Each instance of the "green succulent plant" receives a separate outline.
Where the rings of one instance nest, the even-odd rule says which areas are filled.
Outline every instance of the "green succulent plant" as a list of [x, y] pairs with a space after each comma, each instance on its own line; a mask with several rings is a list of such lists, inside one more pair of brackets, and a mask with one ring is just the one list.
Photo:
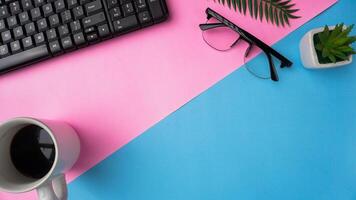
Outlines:
[[356, 54], [355, 50], [352, 48], [351, 44], [356, 41], [356, 36], [349, 36], [350, 33], [355, 25], [351, 25], [346, 28], [343, 23], [341, 23], [336, 25], [334, 29], [330, 30], [328, 26], [325, 26], [324, 30], [319, 33], [314, 35], [313, 39], [319, 62], [323, 64], [328, 63], [335, 63], [341, 61], [348, 60], [350, 55]]
[[295, 9], [295, 4], [290, 0], [214, 0], [214, 2], [217, 2], [243, 14], [246, 15], [248, 9], [250, 16], [256, 19], [259, 18], [261, 22], [264, 18], [268, 22], [270, 22], [277, 26], [283, 26], [290, 25], [290, 19], [301, 18], [294, 14], [300, 9]]

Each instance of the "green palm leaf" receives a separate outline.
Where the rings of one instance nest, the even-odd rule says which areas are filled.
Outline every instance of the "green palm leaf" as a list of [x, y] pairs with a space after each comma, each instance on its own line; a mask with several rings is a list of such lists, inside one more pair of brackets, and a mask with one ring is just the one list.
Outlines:
[[231, 9], [237, 11], [246, 15], [247, 9], [250, 15], [250, 16], [256, 19], [259, 17], [261, 21], [264, 19], [269, 22], [277, 26], [283, 26], [290, 25], [290, 19], [300, 18], [301, 17], [294, 14], [300, 9], [294, 9], [295, 4], [292, 3], [292, 0], [214, 0], [214, 1], [227, 6]]

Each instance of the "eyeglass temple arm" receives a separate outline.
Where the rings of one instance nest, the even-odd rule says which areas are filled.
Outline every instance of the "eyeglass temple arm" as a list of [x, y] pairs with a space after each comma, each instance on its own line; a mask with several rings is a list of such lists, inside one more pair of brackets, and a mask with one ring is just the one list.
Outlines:
[[270, 71], [270, 75], [272, 80], [275, 81], [279, 81], [279, 78], [274, 64], [273, 61], [272, 57], [270, 53], [264, 52], [266, 55], [268, 59]]
[[207, 18], [209, 19], [212, 17], [216, 18], [219, 21], [226, 26], [229, 27], [239, 33], [246, 40], [252, 42], [263, 50], [266, 54], [269, 53], [276, 57], [277, 58], [281, 61], [281, 68], [286, 67], [284, 66], [288, 67], [292, 66], [293, 63], [282, 55], [254, 36], [248, 32], [241, 28], [236, 25], [213, 10], [209, 8], [206, 9]]
[[226, 27], [226, 25], [222, 23], [207, 23], [203, 24], [200, 24], [199, 26], [202, 31], [204, 31], [215, 28], [222, 27]]
[[259, 47], [268, 55], [270, 56], [272, 55], [279, 59], [281, 62], [281, 68], [286, 67], [291, 67], [293, 63], [285, 57], [269, 46], [254, 36], [240, 28], [240, 31], [244, 33], [244, 35], [245, 35], [250, 39]]

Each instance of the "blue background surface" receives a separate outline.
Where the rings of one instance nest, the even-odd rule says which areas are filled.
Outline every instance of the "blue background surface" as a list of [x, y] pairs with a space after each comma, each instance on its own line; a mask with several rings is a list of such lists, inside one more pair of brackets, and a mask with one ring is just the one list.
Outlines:
[[[253, 199], [294, 200], [318, 199], [325, 200], [356, 200], [356, 60], [349, 66], [331, 70], [315, 71], [304, 69], [300, 62], [298, 46], [300, 39], [308, 30], [328, 24], [343, 22], [347, 24], [356, 23], [356, 2], [352, 0], [340, 0], [337, 4], [273, 46], [294, 62], [293, 68], [279, 70], [281, 81], [277, 83], [261, 80], [250, 75], [245, 68], [241, 68], [176, 112], [118, 151], [70, 184], [71, 199], [101, 200], [118, 199], [122, 200], [161, 199], [205, 199], [230, 199], [249, 200]], [[256, 62], [261, 58], [257, 58], [251, 62]]]

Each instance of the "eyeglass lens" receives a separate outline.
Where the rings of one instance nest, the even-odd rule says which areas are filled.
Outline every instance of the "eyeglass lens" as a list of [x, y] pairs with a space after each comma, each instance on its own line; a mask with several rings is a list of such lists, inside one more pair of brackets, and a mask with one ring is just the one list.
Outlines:
[[[219, 51], [226, 51], [232, 48], [236, 42], [240, 38], [239, 34], [228, 27], [227, 27], [223, 25], [221, 26], [213, 26], [210, 28], [203, 31], [202, 32], [202, 36], [204, 41], [211, 47]], [[207, 20], [206, 24], [221, 24], [216, 19], [212, 18], [208, 20]]]

